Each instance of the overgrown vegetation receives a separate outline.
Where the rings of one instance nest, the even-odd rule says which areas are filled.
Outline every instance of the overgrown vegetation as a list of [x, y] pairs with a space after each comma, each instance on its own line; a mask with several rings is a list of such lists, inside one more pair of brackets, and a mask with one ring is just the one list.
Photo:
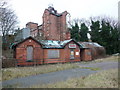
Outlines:
[[76, 68], [80, 67], [77, 65], [77, 63], [72, 64], [68, 63], [64, 64], [61, 64], [47, 65], [36, 66], [38, 67], [34, 66], [30, 67], [22, 67], [10, 68], [2, 69], [2, 77], [3, 75], [2, 80], [4, 81], [5, 80], [9, 80], [14, 78], [25, 77], [27, 76], [40, 74], [52, 72], [63, 70]]
[[75, 78], [69, 79], [63, 82], [59, 82], [51, 84], [47, 84], [37, 85], [32, 86], [32, 88], [118, 88], [118, 69], [110, 69], [112, 70], [108, 70], [96, 73], [97, 74], [92, 74], [86, 77]]
[[86, 67], [82, 67], [78, 64], [81, 63], [86, 64], [90, 63], [94, 63], [108, 61], [113, 61], [117, 62], [120, 57], [118, 56], [111, 56], [109, 57], [100, 59], [92, 60], [94, 61], [85, 62], [85, 61], [73, 63], [58, 64], [54, 64], [42, 65], [38, 66], [24, 67], [19, 67], [7, 68], [3, 68], [2, 71], [2, 76], [4, 77], [0, 78], [0, 82], [1, 80], [5, 81], [3, 80], [9, 80], [15, 78], [24, 77], [34, 75], [46, 73], [58, 71], [63, 70], [77, 68], [82, 68], [94, 70], [100, 70], [100, 68]]
[[120, 55], [111, 55], [113, 56], [109, 56], [105, 58], [98, 59], [91, 61], [93, 62], [97, 62], [110, 61], [114, 61], [119, 62], [120, 59]]
[[113, 56], [109, 56], [105, 58], [98, 59], [90, 61], [83, 61], [79, 63], [84, 64], [95, 63], [102, 62], [112, 61], [115, 62], [120, 62], [119, 59], [120, 61], [120, 56], [118, 55], [111, 55]]

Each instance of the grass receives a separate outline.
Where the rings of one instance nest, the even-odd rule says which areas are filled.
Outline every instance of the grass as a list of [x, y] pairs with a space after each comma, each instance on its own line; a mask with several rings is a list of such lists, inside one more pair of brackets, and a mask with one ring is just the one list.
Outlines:
[[114, 55], [110, 56], [106, 57], [108, 58], [96, 59], [95, 62], [108, 61], [117, 61], [117, 63], [120, 57], [119, 55], [116, 56]]
[[15, 84], [11, 85], [7, 85], [2, 88], [17, 88], [15, 87], [20, 88], [20, 84]]
[[2, 71], [0, 69], [0, 81], [2, 81]]
[[110, 69], [112, 70], [108, 70], [96, 73], [97, 74], [92, 74], [86, 77], [75, 78], [69, 79], [63, 82], [59, 82], [50, 84], [46, 84], [38, 85], [31, 86], [31, 88], [118, 88], [118, 69]]
[[112, 61], [119, 62], [120, 58], [120, 56], [118, 55], [114, 56], [116, 55], [111, 55], [113, 56], [104, 57], [106, 58], [97, 59], [90, 61], [84, 61], [80, 63], [84, 64], [95, 63], [107, 61]]
[[30, 67], [22, 67], [10, 68], [2, 69], [2, 77], [3, 75], [2, 79], [3, 81], [6, 80], [10, 80], [14, 78], [25, 77], [27, 76], [40, 74], [52, 72], [63, 70], [76, 68], [80, 67], [77, 65], [77, 63], [72, 64], [68, 63], [64, 63], [66, 64], [55, 64], [49, 65], [51, 64], [47, 65], [43, 65], [35, 67], [34, 66]]
[[83, 69], [89, 69], [93, 71], [102, 70], [100, 68], [88, 67], [80, 67]]
[[[100, 68], [87, 67], [83, 67], [79, 66], [79, 63], [79, 62], [76, 62], [77, 63], [72, 63], [58, 64], [54, 64], [42, 65], [35, 67], [34, 66], [28, 67], [21, 67], [7, 68], [3, 68], [2, 71], [2, 78], [0, 78], [0, 81], [10, 80], [16, 78], [29, 76], [34, 75], [46, 73], [58, 71], [63, 70], [69, 69], [78, 68], [90, 69], [96, 71], [96, 70], [100, 70]], [[101, 59], [97, 59], [92, 61], [85, 62], [83, 61], [81, 62], [80, 63], [86, 64], [90, 63], [94, 63], [106, 61], [118, 61], [118, 58], [120, 57], [116, 56], [112, 56], [105, 58]]]

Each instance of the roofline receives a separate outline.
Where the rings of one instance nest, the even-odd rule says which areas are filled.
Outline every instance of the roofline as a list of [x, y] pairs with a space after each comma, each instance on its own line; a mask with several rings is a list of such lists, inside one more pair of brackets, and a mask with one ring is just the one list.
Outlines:
[[73, 39], [70, 40], [70, 41], [64, 45], [62, 46], [64, 47], [70, 42], [73, 41], [78, 45], [81, 47], [79, 48], [83, 48], [82, 45], [81, 45], [76, 41]]
[[14, 45], [15, 48], [17, 45], [22, 43], [28, 39], [31, 39], [35, 41], [42, 46], [43, 44], [38, 41], [32, 37], [30, 36], [25, 39], [21, 41]]
[[41, 47], [44, 49], [65, 49], [62, 47], [47, 47], [49, 48], [45, 47]]
[[17, 44], [20, 44], [27, 40], [27, 39], [31, 39], [38, 43], [39, 44], [40, 44], [43, 49], [64, 49], [67, 44], [72, 41], [77, 44], [80, 48], [83, 48], [81, 44], [80, 44], [74, 40], [72, 38], [69, 42], [65, 43], [62, 47], [48, 47], [48, 48], [43, 46], [45, 45], [35, 39], [32, 37], [30, 36], [25, 39], [17, 43], [13, 46], [13, 47], [17, 48], [15, 47], [19, 45]]
[[62, 12], [59, 16], [53, 13], [51, 13], [48, 9], [44, 9], [46, 10], [51, 14], [58, 17], [62, 16]]
[[33, 22], [29, 21], [31, 22], [26, 23], [26, 25], [31, 24], [29, 23], [33, 24], [37, 24], [38, 26], [38, 23]]

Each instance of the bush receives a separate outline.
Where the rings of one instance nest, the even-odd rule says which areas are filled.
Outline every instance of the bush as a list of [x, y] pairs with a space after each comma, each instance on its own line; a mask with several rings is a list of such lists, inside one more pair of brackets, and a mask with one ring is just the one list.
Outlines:
[[13, 58], [5, 58], [7, 59], [2, 59], [2, 68], [16, 67], [15, 66], [15, 61], [17, 61]]

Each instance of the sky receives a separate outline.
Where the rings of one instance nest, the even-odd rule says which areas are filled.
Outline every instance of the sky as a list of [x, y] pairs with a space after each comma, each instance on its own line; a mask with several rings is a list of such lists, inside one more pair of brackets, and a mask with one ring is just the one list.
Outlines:
[[57, 11], [59, 13], [66, 11], [68, 11], [69, 12], [71, 16], [71, 20], [76, 18], [83, 19], [81, 18], [89, 19], [91, 17], [101, 16], [105, 16], [112, 17], [117, 19], [118, 17], [118, 4], [119, 0], [10, 0], [10, 4], [12, 8], [15, 12], [18, 17], [19, 21], [19, 26], [20, 28], [24, 28], [27, 22], [34, 22], [40, 24], [38, 25], [42, 24], [42, 17], [44, 10], [48, 8], [49, 5], [53, 5], [53, 6]]

